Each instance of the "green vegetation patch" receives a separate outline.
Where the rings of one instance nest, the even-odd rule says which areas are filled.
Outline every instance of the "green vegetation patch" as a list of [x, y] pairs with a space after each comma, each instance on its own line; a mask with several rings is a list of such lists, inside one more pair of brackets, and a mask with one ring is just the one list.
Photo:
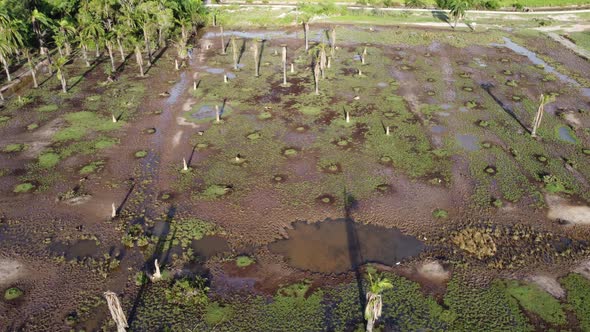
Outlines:
[[82, 138], [92, 131], [105, 132], [119, 129], [123, 125], [123, 121], [113, 122], [110, 118], [101, 116], [93, 112], [83, 111], [79, 112], [71, 113], [65, 116], [65, 120], [69, 123], [69, 126], [57, 132], [53, 138], [56, 141], [78, 140]]
[[562, 285], [564, 286], [567, 292], [567, 297], [568, 307], [574, 311], [580, 323], [580, 327], [582, 331], [590, 331], [590, 281], [579, 274], [572, 273], [561, 280]]
[[52, 168], [58, 164], [61, 158], [60, 155], [53, 152], [48, 152], [41, 154], [38, 159], [39, 166], [42, 168], [49, 169], [47, 168]]
[[49, 112], [53, 112], [59, 109], [58, 105], [54, 104], [48, 104], [39, 107], [35, 110], [38, 112], [46, 113]]
[[81, 175], [85, 175], [95, 173], [100, 170], [103, 166], [104, 165], [104, 161], [95, 161], [81, 168], [79, 172]]
[[219, 228], [215, 224], [196, 218], [189, 218], [185, 219], [173, 220], [172, 225], [175, 230], [175, 237], [172, 243], [176, 245], [180, 244], [184, 248], [189, 247], [193, 240], [199, 240], [206, 236], [214, 235], [219, 232]]
[[4, 295], [4, 299], [8, 301], [14, 300], [20, 298], [24, 293], [22, 290], [17, 287], [13, 287], [6, 289]]
[[14, 144], [9, 144], [5, 146], [2, 150], [2, 152], [9, 153], [13, 153], [20, 152], [26, 149], [28, 147], [24, 144], [20, 143], [12, 143]]
[[18, 193], [23, 193], [28, 192], [34, 189], [35, 187], [36, 186], [31, 183], [21, 183], [23, 184], [18, 184], [13, 190], [13, 192]]
[[534, 284], [520, 282], [515, 280], [510, 280], [502, 282], [506, 293], [518, 300], [519, 304], [528, 311], [539, 315], [542, 319], [551, 324], [562, 325], [567, 322], [566, 315], [558, 300]]
[[238, 256], [236, 259], [236, 265], [239, 267], [246, 267], [251, 265], [255, 263], [255, 260], [252, 258], [248, 256], [242, 255], [243, 256]]
[[217, 302], [211, 302], [205, 309], [205, 313], [203, 317], [208, 326], [213, 327], [231, 320], [234, 314], [234, 310], [231, 306], [227, 306], [221, 305]]

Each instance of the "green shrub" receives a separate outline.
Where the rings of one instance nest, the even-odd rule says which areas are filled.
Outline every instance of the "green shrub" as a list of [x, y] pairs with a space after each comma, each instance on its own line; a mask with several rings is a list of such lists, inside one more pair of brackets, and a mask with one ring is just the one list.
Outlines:
[[209, 300], [207, 295], [210, 288], [206, 284], [208, 279], [197, 276], [193, 278], [186, 278], [176, 280], [171, 287], [165, 290], [165, 298], [170, 303], [183, 306], [195, 306], [199, 307], [207, 304]]

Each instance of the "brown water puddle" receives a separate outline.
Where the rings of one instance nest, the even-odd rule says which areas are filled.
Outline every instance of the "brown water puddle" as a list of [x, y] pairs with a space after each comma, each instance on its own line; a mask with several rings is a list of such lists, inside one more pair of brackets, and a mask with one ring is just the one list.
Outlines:
[[290, 265], [300, 269], [328, 273], [342, 273], [366, 263], [373, 262], [388, 265], [394, 265], [404, 259], [418, 255], [425, 247], [423, 243], [414, 237], [405, 235], [397, 229], [361, 224], [348, 219], [326, 219], [325, 221], [311, 224], [302, 221], [294, 223], [294, 228], [287, 231], [289, 238], [270, 243], [268, 247], [271, 252], [284, 256]]

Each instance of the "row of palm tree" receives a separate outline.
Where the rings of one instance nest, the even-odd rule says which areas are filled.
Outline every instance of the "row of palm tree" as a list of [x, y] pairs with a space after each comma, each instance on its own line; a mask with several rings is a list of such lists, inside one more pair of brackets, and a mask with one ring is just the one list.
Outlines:
[[[55, 18], [50, 11], [33, 8], [25, 15], [26, 20], [6, 9], [0, 8], [0, 62], [4, 69], [8, 81], [12, 81], [11, 63], [17, 63], [25, 57], [36, 87], [35, 59], [46, 61], [51, 71], [57, 72], [65, 92], [64, 67], [75, 53], [74, 49], [79, 49], [86, 66], [91, 67], [90, 53], [94, 50], [95, 58], [99, 58], [103, 49], [109, 55], [112, 73], [116, 71], [116, 55], [118, 51], [121, 62], [125, 62], [127, 55], [126, 51], [132, 51], [138, 64], [140, 76], [144, 76], [144, 57], [149, 67], [153, 62], [154, 53], [166, 46], [171, 38], [178, 47], [179, 57], [184, 58], [189, 38], [196, 32], [198, 27], [203, 24], [206, 17], [205, 8], [200, 0], [70, 0], [75, 4], [71, 6], [71, 12], [66, 12]], [[52, 59], [50, 48], [57, 50], [58, 58]]]

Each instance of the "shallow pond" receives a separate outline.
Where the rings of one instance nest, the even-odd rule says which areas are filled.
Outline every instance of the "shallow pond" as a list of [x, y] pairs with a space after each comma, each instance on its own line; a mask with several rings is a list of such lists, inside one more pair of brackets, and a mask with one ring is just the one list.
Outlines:
[[457, 134], [456, 137], [457, 140], [461, 146], [463, 148], [468, 151], [475, 151], [479, 149], [479, 143], [478, 139], [474, 136], [473, 135], [469, 135]]
[[78, 260], [89, 257], [97, 257], [99, 253], [98, 250], [99, 249], [94, 240], [81, 240], [72, 244], [68, 244], [60, 242], [55, 243], [50, 246], [50, 250], [55, 253], [59, 255], [63, 255], [68, 261], [76, 259]]
[[558, 129], [559, 138], [562, 140], [572, 143], [576, 143], [576, 139], [572, 136], [571, 130], [567, 127], [563, 126]]
[[268, 246], [271, 252], [284, 256], [290, 265], [300, 269], [328, 273], [338, 273], [345, 272], [365, 263], [374, 262], [389, 265], [394, 265], [406, 258], [418, 255], [424, 248], [424, 244], [414, 237], [402, 234], [399, 230], [357, 223], [349, 219], [328, 219], [321, 222], [310, 224], [301, 221], [294, 223], [294, 229], [287, 230], [289, 238], [276, 241]]
[[503, 37], [505, 44], [492, 44], [492, 46], [497, 46], [504, 47], [508, 48], [518, 54], [526, 56], [530, 61], [536, 65], [542, 65], [545, 71], [554, 75], [564, 82], [569, 83], [577, 87], [581, 87], [581, 93], [587, 97], [590, 97], [590, 88], [584, 88], [575, 80], [566, 75], [561, 73], [541, 59], [535, 53], [520, 45], [515, 43], [510, 39], [506, 37]]
[[196, 255], [205, 259], [208, 259], [222, 253], [227, 252], [231, 250], [225, 238], [218, 236], [206, 236], [199, 240], [192, 240], [191, 247]]

